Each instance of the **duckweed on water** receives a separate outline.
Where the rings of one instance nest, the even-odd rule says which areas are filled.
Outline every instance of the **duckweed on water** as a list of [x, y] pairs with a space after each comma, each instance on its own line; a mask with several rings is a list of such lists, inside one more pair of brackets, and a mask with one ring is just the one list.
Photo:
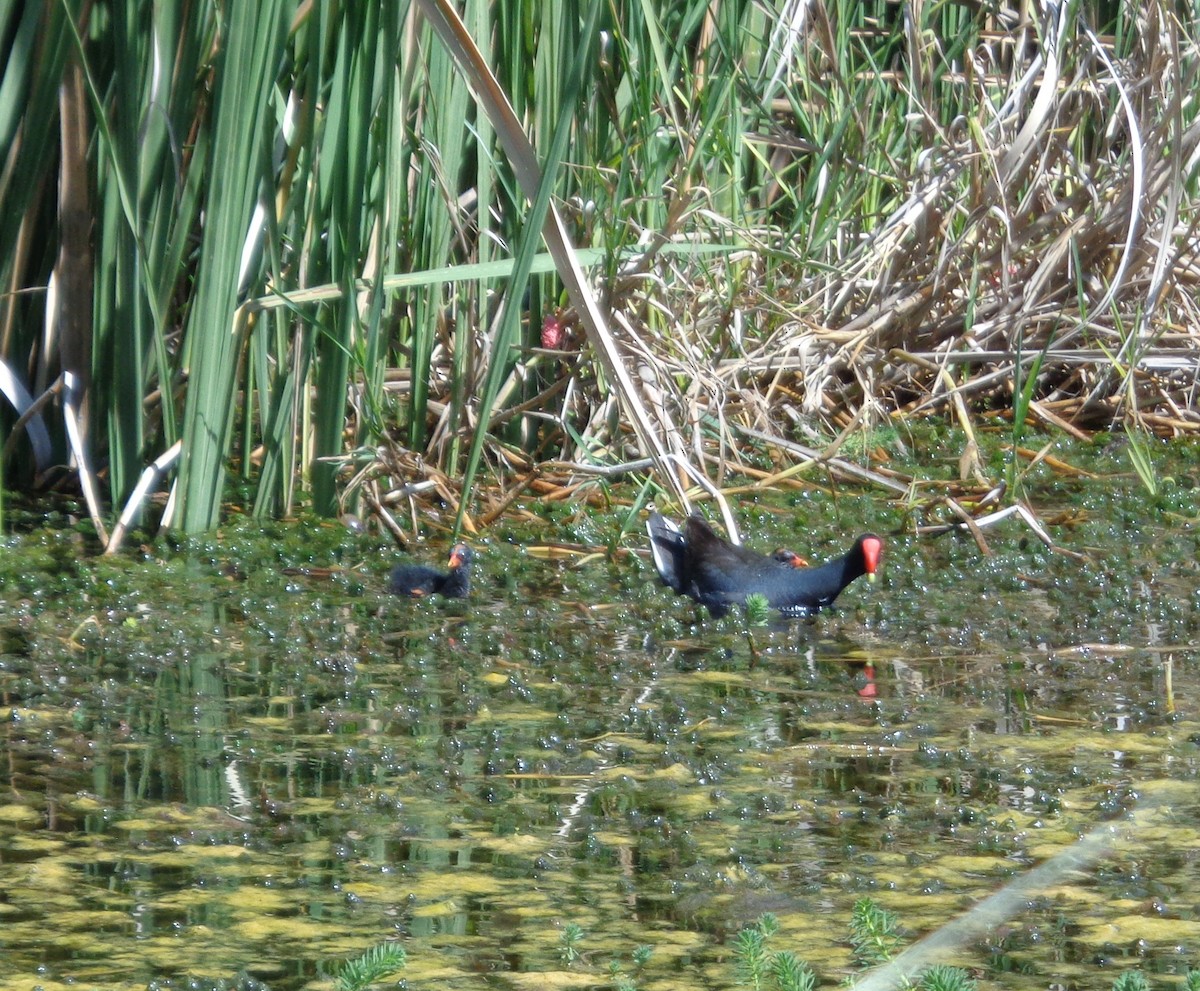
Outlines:
[[[1084, 489], [1051, 477], [1034, 495], [1073, 510], [1054, 536], [1088, 560], [1049, 553], [1014, 521], [988, 531], [989, 559], [966, 536], [896, 536], [903, 508], [857, 495], [746, 503], [744, 531], [760, 549], [789, 544], [816, 561], [862, 529], [890, 534], [879, 586], [853, 585], [833, 616], [752, 626], [737, 610], [718, 622], [656, 585], [648, 563], [628, 555], [576, 565], [523, 554], [524, 542], [602, 540], [625, 523], [619, 511], [559, 514], [536, 530], [509, 523], [480, 543], [477, 590], [468, 602], [398, 600], [382, 593], [389, 568], [401, 557], [378, 538], [312, 519], [266, 528], [238, 519], [207, 540], [155, 543], [113, 560], [98, 559], [67, 519], [11, 538], [0, 562], [0, 668], [8, 797], [0, 807], [0, 851], [6, 862], [0, 988], [74, 983], [120, 988], [258, 980], [276, 990], [329, 984], [341, 962], [391, 940], [403, 944], [409, 988], [538, 987], [628, 981], [643, 989], [733, 987], [732, 937], [768, 911], [779, 921], [770, 947], [808, 962], [826, 985], [860, 971], [846, 934], [856, 903], [868, 895], [913, 937], [931, 931], [1103, 823], [1116, 830], [1101, 862], [1043, 892], [987, 943], [958, 950], [986, 987], [1106, 987], [1124, 966], [1181, 976], [1200, 953], [1194, 846], [1198, 770], [1196, 536], [1172, 487], [1153, 505], [1132, 476]], [[1122, 460], [1106, 450], [1061, 453], [1096, 471]], [[430, 537], [407, 556], [440, 564], [447, 540]], [[567, 968], [559, 941], [567, 923], [586, 934]], [[1162, 475], [1192, 476], [1193, 459]], [[1176, 711], [1166, 704], [1168, 659]]]

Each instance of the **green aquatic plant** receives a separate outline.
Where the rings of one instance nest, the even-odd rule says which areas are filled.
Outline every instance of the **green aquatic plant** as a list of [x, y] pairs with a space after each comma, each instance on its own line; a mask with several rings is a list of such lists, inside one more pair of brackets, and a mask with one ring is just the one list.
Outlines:
[[1112, 987], [1113, 991], [1150, 991], [1151, 986], [1144, 973], [1138, 970], [1124, 972], [1113, 981]]
[[767, 951], [766, 947], [767, 937], [756, 925], [741, 930], [735, 938], [733, 945], [739, 984], [746, 985], [758, 991], [763, 987], [767, 972]]
[[405, 967], [407, 962], [405, 950], [399, 944], [386, 942], [371, 948], [358, 957], [347, 961], [343, 965], [336, 981], [339, 991], [359, 991]]
[[790, 951], [779, 951], [774, 954], [772, 961], [772, 975], [780, 991], [812, 991], [816, 983], [815, 974], [809, 966]]
[[[1153, 986], [1144, 972], [1140, 970], [1128, 970], [1117, 976], [1112, 983], [1112, 991], [1151, 991]], [[1190, 970], [1185, 974], [1182, 986], [1183, 991], [1200, 991], [1200, 970]]]
[[559, 957], [564, 965], [569, 966], [578, 960], [581, 956], [580, 946], [585, 935], [581, 927], [575, 923], [566, 923], [559, 936]]
[[855, 956], [862, 966], [872, 966], [888, 961], [899, 945], [900, 939], [897, 933], [898, 919], [895, 914], [883, 908], [869, 898], [863, 898], [856, 902], [853, 908], [850, 926], [850, 934]]
[[756, 626], [763, 626], [768, 622], [770, 610], [769, 601], [766, 596], [760, 593], [750, 593], [746, 598], [744, 606], [747, 623]]
[[741, 930], [735, 938], [733, 944], [739, 984], [751, 987], [758, 991], [770, 987], [785, 991], [811, 991], [815, 984], [815, 975], [809, 966], [789, 951], [772, 951], [769, 946], [770, 939], [780, 931], [777, 917], [765, 912], [756, 923]]
[[907, 448], [897, 426], [891, 423], [884, 423], [879, 425], [865, 425], [858, 431], [847, 434], [839, 447], [839, 451], [849, 458], [860, 460], [865, 460], [873, 449], [882, 448], [890, 452], [898, 453], [905, 452]]
[[[1019, 359], [1014, 365], [1014, 384], [1011, 441], [1011, 450], [1008, 461], [1008, 486], [1013, 493], [1018, 492], [1022, 475], [1019, 468], [1021, 458], [1019, 452], [1024, 437], [1027, 419], [1045, 354], [1044, 350], [1031, 359], [1029, 366], [1026, 370]], [[1020, 353], [1020, 346], [1018, 342], [1018, 356]]]
[[653, 951], [653, 947], [641, 943], [631, 954], [635, 975], [625, 972], [620, 957], [614, 956], [609, 965], [609, 977], [614, 991], [637, 991], [636, 973], [640, 973], [648, 962]]
[[[732, 941], [738, 984], [760, 991], [814, 991], [816, 976], [810, 966], [790, 951], [772, 951], [770, 942], [780, 929], [778, 918], [766, 912], [755, 923], [742, 929]], [[863, 898], [855, 904], [850, 924], [850, 935], [856, 958], [865, 965], [876, 965], [889, 961], [899, 947], [898, 916], [882, 908], [869, 898]], [[910, 985], [925, 991], [974, 991], [976, 984], [964, 970], [937, 964], [922, 973], [918, 984]], [[1140, 991], [1135, 985], [1120, 991]]]
[[1152, 497], [1158, 495], [1161, 487], [1152, 459], [1147, 435], [1138, 427], [1130, 425], [1126, 433], [1129, 459], [1147, 493]]
[[922, 974], [919, 988], [923, 991], [974, 991], [976, 984], [965, 971], [958, 968], [941, 965], [937, 965], [930, 968]]
[[618, 957], [610, 960], [609, 969], [609, 980], [614, 991], [637, 991], [636, 981], [629, 975], [623, 971], [621, 962]]

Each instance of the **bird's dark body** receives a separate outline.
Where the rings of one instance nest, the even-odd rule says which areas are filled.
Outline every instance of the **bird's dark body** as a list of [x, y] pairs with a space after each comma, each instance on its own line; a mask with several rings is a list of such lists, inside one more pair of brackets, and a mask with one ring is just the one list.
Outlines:
[[857, 577], [875, 571], [882, 546], [880, 539], [870, 534], [860, 538], [846, 555], [814, 568], [797, 567], [786, 559], [786, 551], [763, 555], [721, 539], [699, 515], [688, 516], [682, 531], [675, 524], [654, 512], [647, 525], [655, 567], [664, 584], [706, 606], [714, 616], [723, 615], [731, 605], [744, 603], [748, 594], [764, 595], [770, 606], [789, 614], [806, 615], [831, 605], [843, 589]]
[[391, 573], [389, 581], [389, 591], [394, 594], [415, 597], [420, 597], [437, 594], [451, 598], [461, 598], [467, 596], [470, 590], [470, 565], [473, 559], [472, 550], [464, 545], [456, 545], [451, 551], [449, 571], [442, 572], [424, 565], [409, 564], [396, 566]]

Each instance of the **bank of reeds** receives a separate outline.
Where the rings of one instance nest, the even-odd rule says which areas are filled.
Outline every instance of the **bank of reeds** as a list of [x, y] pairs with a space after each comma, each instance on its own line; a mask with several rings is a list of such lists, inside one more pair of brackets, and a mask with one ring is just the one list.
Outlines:
[[[485, 478], [510, 495], [539, 483], [561, 496], [583, 465], [615, 465], [670, 453], [718, 477], [748, 444], [781, 437], [799, 454], [893, 415], [951, 415], [965, 425], [989, 409], [1075, 433], [1115, 425], [1172, 434], [1197, 431], [1197, 29], [1194, 12], [1168, 3], [989, 6], [737, 0], [534, 5], [513, 0], [233, 5], [67, 1], [0, 8], [4, 66], [0, 87], [0, 385], [11, 402], [2, 476], [9, 488], [90, 483], [98, 527], [134, 516], [161, 487], [156, 516], [193, 531], [214, 525], [231, 488], [263, 514], [289, 511], [302, 490], [323, 513], [360, 498], [381, 511], [426, 485], [460, 505], [462, 479]], [[505, 97], [536, 156], [523, 156], [494, 106]], [[542, 234], [557, 222], [579, 249], [543, 247]], [[495, 83], [463, 75], [472, 58], [492, 69]], [[485, 516], [505, 509], [502, 493], [480, 507]], [[458, 42], [446, 24], [462, 13]]]

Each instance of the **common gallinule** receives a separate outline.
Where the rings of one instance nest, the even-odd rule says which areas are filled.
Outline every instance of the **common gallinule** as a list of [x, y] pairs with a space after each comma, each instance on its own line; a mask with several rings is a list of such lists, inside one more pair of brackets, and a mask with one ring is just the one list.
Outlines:
[[865, 574], [873, 576], [878, 568], [883, 542], [877, 535], [862, 535], [845, 555], [818, 567], [803, 567], [804, 561], [790, 551], [780, 550], [768, 556], [725, 542], [699, 515], [688, 516], [683, 530], [656, 512], [651, 514], [647, 526], [655, 568], [664, 584], [706, 606], [714, 617], [724, 615], [730, 605], [744, 603], [747, 596], [755, 592], [766, 597], [770, 606], [792, 615], [806, 615], [831, 605], [848, 583]]
[[451, 549], [448, 572], [443, 573], [427, 566], [409, 564], [396, 566], [391, 573], [388, 590], [394, 594], [416, 597], [438, 594], [452, 598], [463, 598], [469, 593], [470, 585], [469, 567], [473, 559], [473, 551], [466, 544], [457, 544]]

